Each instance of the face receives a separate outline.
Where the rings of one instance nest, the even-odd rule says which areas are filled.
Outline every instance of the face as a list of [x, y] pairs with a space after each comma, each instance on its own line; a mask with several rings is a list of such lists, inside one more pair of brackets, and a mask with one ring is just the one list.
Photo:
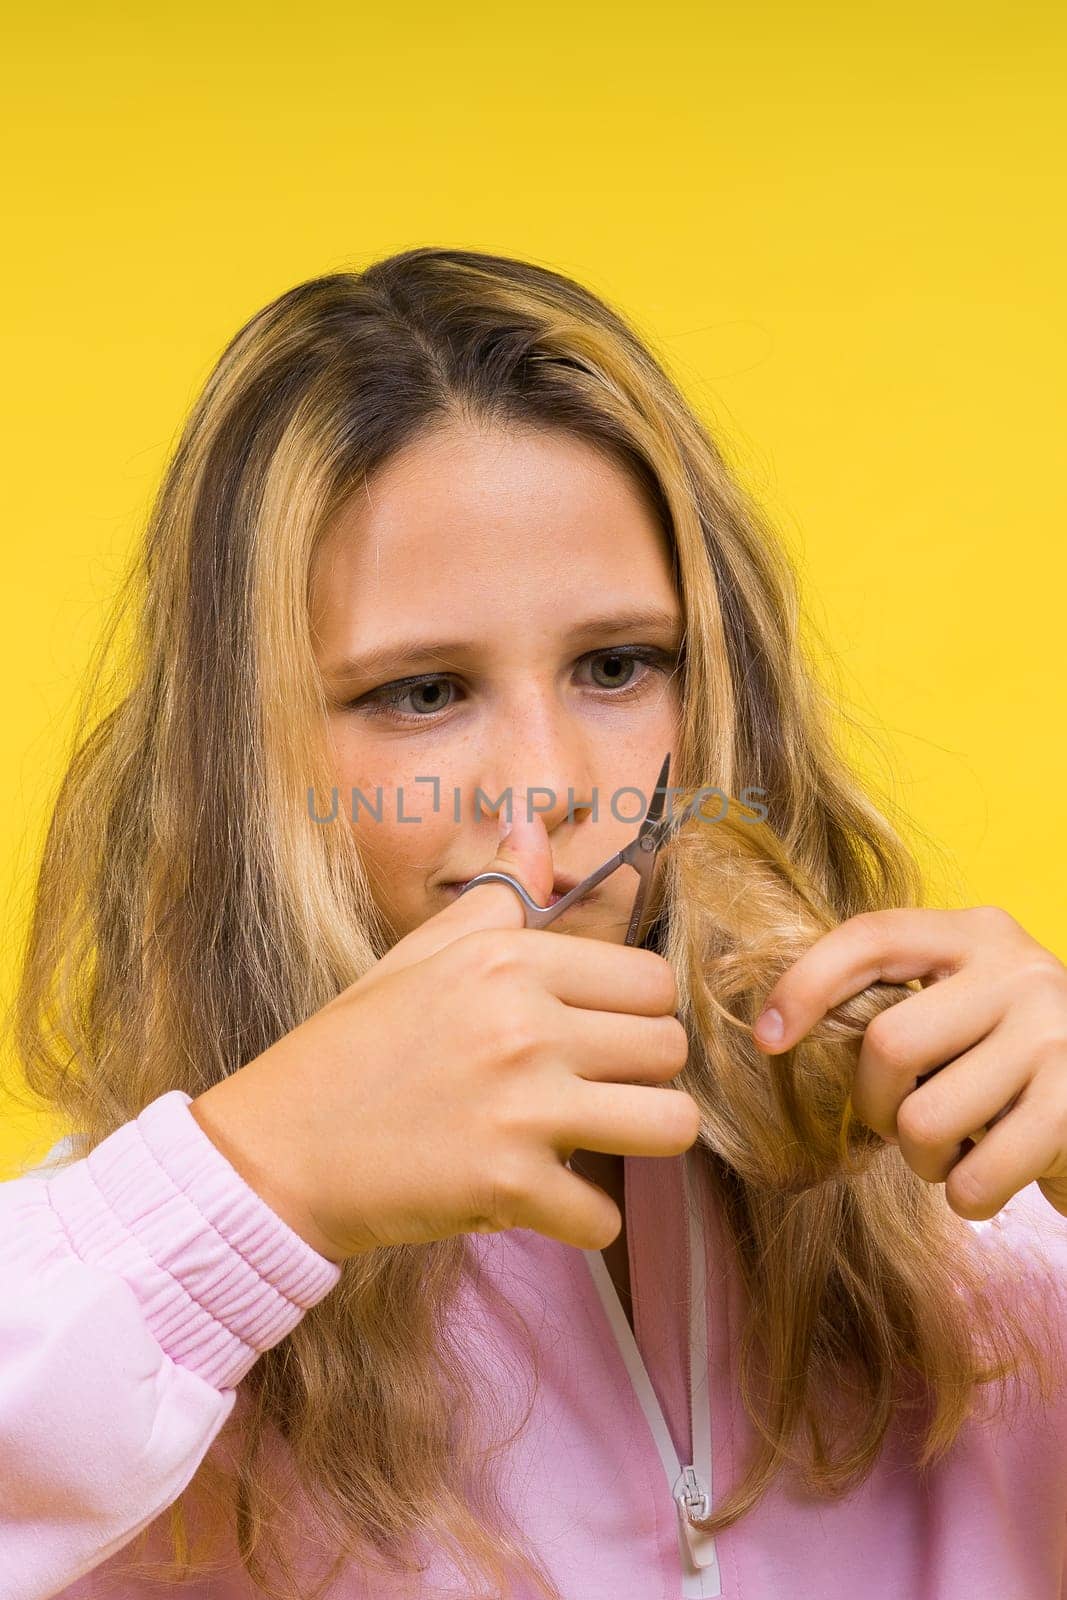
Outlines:
[[[332, 523], [317, 553], [311, 581], [312, 638], [329, 702], [331, 750], [339, 792], [338, 823], [353, 827], [374, 894], [396, 939], [454, 901], [460, 884], [487, 868], [498, 849], [496, 813], [526, 804], [543, 815], [560, 893], [633, 839], [667, 752], [677, 750], [680, 713], [676, 673], [683, 626], [666, 537], [632, 477], [595, 448], [563, 432], [507, 431], [451, 425], [414, 444], [387, 463]], [[552, 924], [552, 931], [623, 943], [639, 879], [624, 865]]]

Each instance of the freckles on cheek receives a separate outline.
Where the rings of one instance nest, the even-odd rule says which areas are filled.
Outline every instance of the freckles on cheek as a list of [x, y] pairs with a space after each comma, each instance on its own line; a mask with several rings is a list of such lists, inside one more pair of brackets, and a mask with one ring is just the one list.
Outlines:
[[433, 811], [431, 795], [412, 794], [406, 787], [402, 799], [397, 791], [383, 787], [380, 807], [376, 790], [364, 784], [363, 791], [368, 803], [382, 814], [378, 821], [366, 804], [359, 804], [352, 832], [376, 896], [383, 905], [423, 903], [428, 880], [443, 871], [448, 860], [449, 821]]
[[391, 943], [400, 940], [449, 903], [448, 893], [434, 884], [447, 873], [456, 850], [432, 831], [432, 818], [420, 822], [389, 827], [372, 823], [363, 829], [361, 853], [374, 900], [389, 932]]

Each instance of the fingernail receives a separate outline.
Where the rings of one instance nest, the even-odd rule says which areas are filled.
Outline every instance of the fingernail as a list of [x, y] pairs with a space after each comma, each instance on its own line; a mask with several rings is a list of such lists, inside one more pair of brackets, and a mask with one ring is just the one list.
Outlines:
[[[532, 820], [527, 789], [509, 790], [510, 800], [504, 799], [498, 817], [498, 837], [502, 840], [514, 834], [516, 848], [529, 841]], [[506, 820], [510, 809], [510, 821]]]
[[784, 1021], [780, 1012], [772, 1008], [768, 1008], [760, 1015], [755, 1026], [756, 1033], [767, 1043], [777, 1043], [784, 1037]]

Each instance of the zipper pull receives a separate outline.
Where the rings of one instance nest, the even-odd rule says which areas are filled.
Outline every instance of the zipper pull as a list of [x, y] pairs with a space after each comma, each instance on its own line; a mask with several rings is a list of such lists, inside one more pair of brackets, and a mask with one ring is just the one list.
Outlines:
[[683, 1470], [676, 1487], [674, 1497], [678, 1504], [681, 1515], [687, 1520], [691, 1517], [702, 1518], [709, 1514], [709, 1497], [693, 1465], [688, 1465]]
[[714, 1535], [693, 1527], [691, 1517], [702, 1518], [710, 1513], [710, 1497], [694, 1466], [688, 1464], [683, 1469], [674, 1489], [674, 1498], [677, 1505], [682, 1531], [694, 1565], [699, 1568], [711, 1565], [715, 1560]]

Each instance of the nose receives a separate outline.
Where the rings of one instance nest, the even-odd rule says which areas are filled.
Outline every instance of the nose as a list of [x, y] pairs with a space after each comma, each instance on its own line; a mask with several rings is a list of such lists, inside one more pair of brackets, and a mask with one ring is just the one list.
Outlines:
[[587, 736], [560, 708], [532, 707], [520, 719], [510, 718], [507, 730], [500, 730], [492, 759], [484, 763], [481, 787], [487, 798], [482, 807], [514, 817], [522, 806], [543, 817], [549, 835], [564, 822], [582, 820], [594, 807], [594, 782]]

